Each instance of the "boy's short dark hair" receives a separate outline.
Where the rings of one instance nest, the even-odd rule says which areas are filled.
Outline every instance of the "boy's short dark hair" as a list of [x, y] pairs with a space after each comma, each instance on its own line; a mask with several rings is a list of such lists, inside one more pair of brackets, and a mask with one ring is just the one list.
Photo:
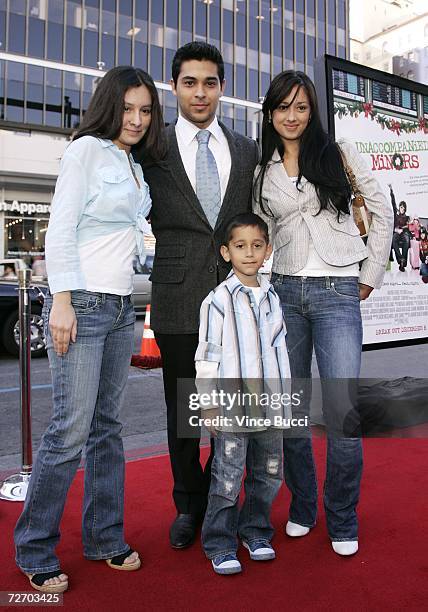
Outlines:
[[242, 213], [232, 218], [226, 227], [222, 244], [227, 247], [232, 238], [233, 231], [237, 228], [250, 226], [259, 228], [267, 243], [269, 243], [269, 233], [267, 224], [261, 217], [254, 213], [249, 212], [247, 213]]
[[176, 86], [177, 83], [182, 63], [186, 61], [195, 60], [201, 61], [206, 60], [215, 63], [217, 66], [220, 83], [222, 83], [224, 79], [224, 62], [220, 51], [214, 46], [205, 42], [193, 41], [179, 48], [175, 54], [172, 63], [172, 78]]

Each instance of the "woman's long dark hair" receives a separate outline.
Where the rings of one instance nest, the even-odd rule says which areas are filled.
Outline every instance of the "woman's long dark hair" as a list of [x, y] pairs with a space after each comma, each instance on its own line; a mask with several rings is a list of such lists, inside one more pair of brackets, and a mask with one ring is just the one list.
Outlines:
[[299, 89], [303, 87], [308, 96], [310, 104], [310, 120], [300, 139], [300, 147], [298, 160], [299, 172], [297, 186], [299, 186], [302, 176], [314, 185], [320, 204], [320, 210], [332, 208], [339, 214], [350, 214], [350, 200], [352, 193], [346, 174], [340, 150], [338, 146], [323, 129], [320, 118], [315, 87], [307, 75], [302, 72], [289, 70], [278, 74], [272, 81], [264, 101], [262, 109], [263, 114], [262, 135], [262, 158], [260, 164], [261, 168], [254, 185], [254, 195], [256, 200], [267, 215], [272, 215], [271, 211], [265, 209], [262, 198], [263, 183], [268, 165], [271, 161], [273, 153], [277, 148], [282, 161], [285, 151], [283, 142], [274, 127], [271, 118], [274, 111], [290, 93], [296, 85]]
[[162, 160], [166, 153], [166, 145], [164, 137], [164, 123], [157, 90], [151, 76], [141, 69], [130, 66], [117, 66], [106, 73], [97, 86], [82, 121], [73, 138], [75, 140], [85, 135], [89, 135], [104, 139], [114, 140], [118, 138], [122, 130], [125, 94], [129, 88], [138, 87], [142, 85], [146, 86], [152, 98], [151, 123], [144, 137], [135, 145], [131, 147], [131, 151], [136, 161], [140, 161], [149, 159], [155, 161]]

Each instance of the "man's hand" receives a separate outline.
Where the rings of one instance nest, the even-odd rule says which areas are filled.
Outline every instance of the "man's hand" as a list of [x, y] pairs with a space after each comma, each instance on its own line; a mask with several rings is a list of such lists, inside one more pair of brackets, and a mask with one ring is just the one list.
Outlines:
[[359, 293], [360, 301], [362, 301], [368, 298], [373, 290], [373, 287], [360, 283], [359, 284]]
[[54, 294], [52, 307], [49, 319], [49, 326], [52, 336], [55, 352], [60, 356], [64, 355], [68, 350], [70, 342], [75, 342], [77, 335], [77, 320], [75, 312], [71, 302], [71, 293], [68, 291]]

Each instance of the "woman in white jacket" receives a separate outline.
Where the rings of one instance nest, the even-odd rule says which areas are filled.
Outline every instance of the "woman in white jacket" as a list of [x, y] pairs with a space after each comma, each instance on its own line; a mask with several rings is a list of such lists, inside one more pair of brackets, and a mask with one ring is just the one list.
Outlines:
[[[380, 187], [353, 145], [334, 142], [322, 128], [314, 85], [304, 73], [285, 70], [272, 81], [263, 104], [262, 160], [256, 171], [254, 189], [255, 211], [268, 222], [274, 246], [272, 282], [281, 300], [287, 328], [287, 340], [292, 378], [300, 380], [307, 394], [310, 386], [312, 353], [315, 349], [320, 378], [330, 380], [330, 392], [338, 397], [341, 389], [331, 379], [357, 379], [360, 371], [362, 340], [360, 301], [366, 299], [373, 289], [381, 286], [390, 248], [393, 223], [392, 212]], [[346, 402], [331, 401], [331, 393], [328, 402], [324, 401], [324, 415], [328, 425], [327, 471], [324, 492], [324, 501], [329, 535], [335, 552], [342, 555], [355, 554], [358, 549], [358, 526], [356, 513], [362, 470], [362, 444], [359, 438], [346, 436], [343, 420], [348, 417]], [[285, 480], [293, 496], [285, 532], [291, 537], [306, 535], [315, 524], [317, 508], [317, 487], [311, 440], [308, 431], [284, 439]], [[343, 159], [354, 173], [357, 185], [372, 215], [372, 221], [366, 245], [361, 238], [350, 209], [351, 191]], [[308, 410], [309, 399], [305, 397], [303, 411]]]

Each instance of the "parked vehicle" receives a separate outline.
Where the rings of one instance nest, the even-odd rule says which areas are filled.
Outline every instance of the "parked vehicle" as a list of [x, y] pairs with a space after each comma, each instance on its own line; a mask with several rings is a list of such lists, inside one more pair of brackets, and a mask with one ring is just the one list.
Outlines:
[[[0, 344], [10, 355], [19, 356], [19, 312], [18, 281], [11, 279], [0, 279]], [[37, 281], [29, 292], [31, 301], [31, 320], [30, 324], [31, 336], [31, 357], [40, 357], [46, 354], [44, 327], [42, 316], [43, 297], [48, 289], [47, 281]], [[153, 265], [154, 253], [149, 253], [143, 267], [136, 259], [134, 263], [134, 289], [132, 297], [137, 315], [145, 313], [146, 307], [151, 301], [151, 282], [149, 278]]]
[[[7, 352], [15, 356], [19, 356], [19, 289], [17, 280], [7, 279], [0, 279], [0, 343]], [[45, 341], [43, 327], [43, 320], [41, 316], [43, 303], [43, 297], [46, 293], [48, 288], [46, 281], [39, 281], [29, 291], [31, 302], [31, 318], [30, 323], [31, 345], [31, 357], [40, 357], [46, 355]]]

